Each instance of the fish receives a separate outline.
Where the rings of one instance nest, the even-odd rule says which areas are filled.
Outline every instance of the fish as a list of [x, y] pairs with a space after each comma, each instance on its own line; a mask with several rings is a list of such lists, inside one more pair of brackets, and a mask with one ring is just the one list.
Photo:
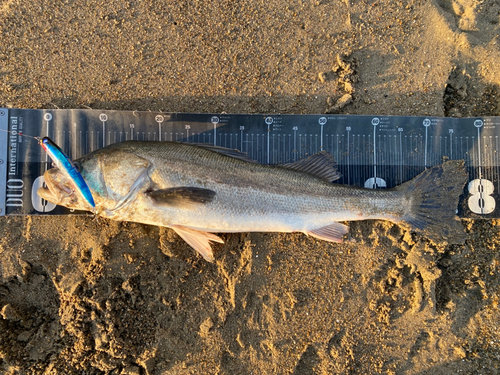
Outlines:
[[[211, 243], [224, 243], [215, 233], [258, 232], [300, 232], [324, 241], [341, 242], [349, 229], [345, 222], [358, 220], [381, 219], [397, 223], [424, 234], [432, 241], [463, 241], [464, 228], [457, 216], [458, 201], [468, 177], [463, 161], [452, 160], [425, 170], [413, 179], [391, 189], [370, 189], [333, 183], [340, 178], [334, 158], [325, 150], [293, 163], [278, 165], [265, 165], [252, 161], [244, 154], [237, 151], [211, 145], [148, 141], [128, 141], [111, 145], [90, 153], [75, 161], [95, 200], [95, 212], [101, 217], [122, 221], [128, 221], [171, 228], [207, 261], [215, 261]], [[38, 194], [48, 201], [76, 210], [88, 210], [88, 203], [67, 194], [68, 178], [59, 168], [51, 168], [44, 173], [47, 186], [39, 189]]]
[[[49, 156], [52, 160], [54, 164], [64, 177], [65, 184], [59, 184], [58, 187], [66, 190], [69, 197], [73, 197], [73, 199], [77, 199], [76, 196], [79, 195], [81, 200], [85, 203], [87, 207], [86, 210], [95, 210], [95, 203], [92, 194], [85, 181], [77, 169], [75, 165], [64, 153], [57, 144], [52, 141], [49, 137], [45, 137], [41, 138], [35, 137], [39, 144]], [[53, 180], [46, 180], [46, 183], [53, 183], [57, 180], [51, 179]]]

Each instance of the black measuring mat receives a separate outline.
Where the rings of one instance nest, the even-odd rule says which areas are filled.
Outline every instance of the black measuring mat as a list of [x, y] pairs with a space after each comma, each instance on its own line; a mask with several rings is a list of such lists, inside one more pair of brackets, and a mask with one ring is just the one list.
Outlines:
[[203, 114], [89, 110], [75, 109], [45, 110], [0, 108], [0, 128], [9, 132], [0, 131], [0, 215], [75, 214], [66, 208], [57, 206], [40, 198], [35, 192], [43, 183], [43, 174], [51, 165], [49, 158], [33, 140], [19, 135], [48, 136], [73, 160], [107, 145], [128, 140], [169, 141], [212, 144], [241, 151], [250, 158], [264, 164], [285, 164], [305, 158], [325, 149], [334, 156], [342, 176], [336, 183], [381, 189], [391, 188], [411, 179], [427, 168], [441, 163], [445, 160], [464, 159], [470, 177], [456, 211], [462, 217], [500, 218], [500, 164], [499, 155], [500, 117], [462, 118], [344, 115], [272, 115], [250, 114]]

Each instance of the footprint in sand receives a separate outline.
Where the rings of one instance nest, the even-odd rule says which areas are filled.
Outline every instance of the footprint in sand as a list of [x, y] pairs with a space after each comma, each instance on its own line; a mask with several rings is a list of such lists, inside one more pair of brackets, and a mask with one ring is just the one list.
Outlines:
[[[448, 20], [453, 19], [455, 23], [450, 25], [453, 30], [458, 30], [464, 32], [470, 32], [476, 34], [475, 32], [481, 32], [476, 36], [484, 42], [489, 42], [496, 34], [498, 30], [498, 24], [500, 20], [500, 1], [496, 0], [479, 1], [475, 0], [436, 0], [436, 5], [443, 11], [452, 16], [447, 18]], [[493, 32], [495, 35], [489, 35]]]

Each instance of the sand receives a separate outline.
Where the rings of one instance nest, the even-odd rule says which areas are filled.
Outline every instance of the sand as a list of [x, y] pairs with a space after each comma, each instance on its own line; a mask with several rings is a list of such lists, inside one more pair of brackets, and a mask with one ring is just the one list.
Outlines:
[[[499, 374], [500, 220], [462, 220], [468, 237], [464, 245], [438, 245], [399, 226], [381, 221], [351, 222], [350, 242], [331, 244], [298, 234], [222, 234], [226, 244], [215, 244], [216, 262], [208, 264], [169, 229], [81, 217], [4, 217], [0, 219], [0, 374], [10, 374], [371, 374]], [[369, 0], [170, 1], [162, 0], [133, 1], [5, 0], [0, 2], [0, 105], [24, 108], [77, 108], [236, 113], [328, 113], [458, 116], [500, 115], [499, 0]]]

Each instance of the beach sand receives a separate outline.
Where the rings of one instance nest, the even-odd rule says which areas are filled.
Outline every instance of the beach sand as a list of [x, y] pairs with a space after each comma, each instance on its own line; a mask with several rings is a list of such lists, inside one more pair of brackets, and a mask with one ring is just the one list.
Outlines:
[[[216, 263], [207, 263], [170, 229], [81, 217], [4, 217], [0, 218], [0, 374], [121, 374], [125, 375], [198, 374], [496, 374], [500, 372], [500, 315], [498, 304], [500, 293], [500, 220], [462, 220], [468, 238], [464, 245], [438, 245], [397, 225], [382, 221], [350, 222], [350, 241], [334, 244], [297, 234], [249, 233], [221, 235], [226, 244], [215, 244]], [[177, 1], [155, 0], [133, 1], [5, 0], [0, 2], [0, 105], [24, 108], [78, 108], [231, 113], [334, 113], [396, 115], [473, 116], [500, 115], [499, 0], [357, 0]]]

